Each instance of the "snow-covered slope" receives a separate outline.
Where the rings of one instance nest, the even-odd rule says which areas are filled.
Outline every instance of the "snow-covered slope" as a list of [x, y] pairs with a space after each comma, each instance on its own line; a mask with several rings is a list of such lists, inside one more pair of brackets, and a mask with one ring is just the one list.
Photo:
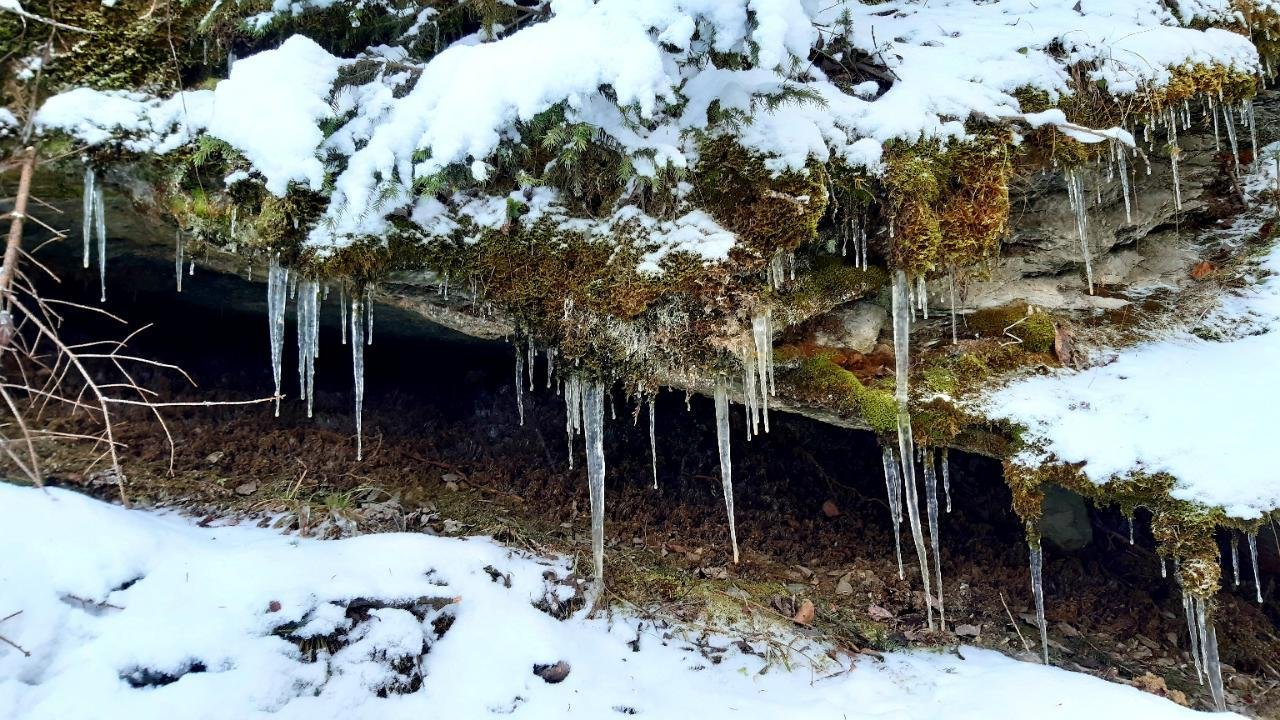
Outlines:
[[[196, 527], [181, 518], [124, 510], [69, 492], [0, 486], [0, 540], [7, 554], [0, 577], [0, 634], [31, 652], [30, 656], [0, 642], [0, 716], [17, 719], [96, 720], [299, 718], [450, 718], [468, 720], [501, 715], [530, 719], [605, 718], [632, 714], [652, 718], [795, 718], [799, 720], [939, 717], [982, 720], [1016, 714], [1038, 719], [1183, 718], [1197, 713], [1135, 689], [966, 647], [957, 654], [901, 653], [790, 671], [739, 651], [735, 638], [711, 638], [713, 646], [729, 647], [715, 665], [698, 653], [679, 628], [663, 630], [631, 617], [555, 620], [532, 603], [563, 592], [564, 562], [525, 556], [482, 538], [448, 539], [412, 534], [373, 535], [337, 541], [301, 539], [251, 527]], [[534, 666], [568, 662], [568, 677], [554, 685], [534, 674]], [[420, 671], [421, 687], [406, 694], [377, 695]], [[323, 636], [344, 636], [324, 650]], [[793, 638], [800, 649], [812, 641]]]

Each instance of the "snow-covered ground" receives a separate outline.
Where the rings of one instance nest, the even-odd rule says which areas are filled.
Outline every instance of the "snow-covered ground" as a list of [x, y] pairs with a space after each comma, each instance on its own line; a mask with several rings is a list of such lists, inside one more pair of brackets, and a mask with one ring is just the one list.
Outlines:
[[[372, 535], [336, 541], [301, 539], [254, 527], [199, 527], [178, 516], [126, 510], [65, 491], [22, 488], [0, 483], [0, 540], [6, 552], [0, 567], [0, 619], [0, 635], [30, 651], [30, 657], [0, 642], [0, 717], [20, 719], [281, 718], [480, 718], [501, 715], [523, 718], [605, 718], [632, 714], [654, 718], [949, 718], [1140, 718], [1190, 718], [1194, 712], [1132, 688], [971, 648], [954, 653], [911, 652], [786, 669], [742, 650], [734, 637], [707, 637], [723, 659], [715, 664], [693, 648], [694, 630], [660, 629], [632, 617], [557, 620], [534, 603], [565, 597], [568, 569], [562, 560], [530, 557], [481, 538], [449, 539], [413, 534]], [[566, 679], [553, 685], [534, 673], [534, 667], [562, 661], [570, 667]], [[409, 686], [420, 672], [421, 686], [412, 692], [379, 697], [378, 689]], [[794, 649], [816, 659], [825, 656], [811, 641], [799, 639]]]
[[[1247, 287], [1223, 298], [1219, 306], [1202, 319], [1191, 319], [1166, 338], [1106, 354], [1106, 362], [1079, 372], [1068, 370], [1021, 379], [984, 399], [986, 413], [1025, 424], [1035, 447], [1017, 459], [1034, 467], [1050, 455], [1069, 463], [1085, 462], [1084, 471], [1093, 482], [1104, 483], [1135, 470], [1168, 473], [1177, 479], [1173, 496], [1222, 508], [1232, 516], [1251, 520], [1280, 506], [1280, 477], [1267, 462], [1259, 462], [1257, 451], [1271, 444], [1280, 397], [1280, 248], [1278, 244], [1249, 267]], [[1274, 201], [1261, 195], [1276, 186], [1273, 160], [1280, 147], [1274, 143], [1259, 154], [1263, 159], [1247, 180], [1249, 193], [1263, 206], [1240, 222], [1240, 231], [1254, 231], [1273, 213]]]

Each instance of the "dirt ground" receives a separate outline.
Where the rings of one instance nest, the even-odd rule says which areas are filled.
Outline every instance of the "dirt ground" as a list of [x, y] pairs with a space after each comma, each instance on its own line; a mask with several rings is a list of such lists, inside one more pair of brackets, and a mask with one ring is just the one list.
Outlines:
[[[1039, 652], [1024, 540], [996, 461], [952, 453], [952, 507], [940, 524], [946, 629], [930, 632], [908, 528], [903, 527], [904, 579], [899, 579], [877, 439], [794, 417], [774, 415], [770, 434], [747, 441], [740, 407], [733, 415], [733, 454], [740, 564], [732, 564], [710, 402], [666, 392], [657, 403], [658, 489], [653, 486], [646, 415], [619, 396], [612, 397], [616, 417], [606, 422], [606, 572], [611, 605], [719, 630], [749, 627], [752, 619], [788, 622], [808, 600], [816, 609], [810, 628], [842, 651], [875, 653], [904, 646], [950, 648], [966, 642], [1035, 660]], [[287, 398], [277, 419], [268, 405], [171, 410], [165, 416], [176, 447], [172, 457], [160, 426], [140, 412], [123, 416], [116, 433], [124, 445], [125, 491], [135, 506], [176, 508], [207, 521], [233, 516], [325, 538], [385, 530], [493, 536], [516, 547], [589, 559], [589, 504], [580, 437], [574, 470], [569, 468], [562, 399], [546, 387], [545, 364], [537, 363], [534, 391], [525, 393], [525, 424], [518, 424], [510, 346], [426, 340], [399, 334], [393, 322], [368, 349], [364, 461], [355, 461], [350, 359], [332, 324], [323, 329], [315, 418], [308, 418], [297, 399]], [[1176, 583], [1162, 577], [1147, 518], [1139, 513], [1135, 545], [1117, 511], [1091, 510], [1094, 542], [1074, 554], [1047, 548], [1044, 576], [1052, 663], [1145, 688], [1199, 708], [1211, 707], [1187, 651], [1186, 627]], [[134, 344], [137, 354], [183, 365], [202, 387], [185, 387], [173, 376], [149, 375], [143, 380], [165, 399], [244, 399], [271, 394], [266, 325], [263, 316], [182, 304], [141, 292], [117, 294], [116, 313], [157, 325]], [[1272, 580], [1260, 607], [1249, 584], [1219, 594], [1218, 632], [1232, 708], [1260, 717], [1280, 717], [1280, 598]], [[116, 478], [91, 465], [93, 450], [85, 445], [47, 447], [46, 482], [116, 499]], [[285, 393], [296, 395], [296, 363], [285, 358]], [[60, 428], [80, 428], [83, 419], [63, 418]]]

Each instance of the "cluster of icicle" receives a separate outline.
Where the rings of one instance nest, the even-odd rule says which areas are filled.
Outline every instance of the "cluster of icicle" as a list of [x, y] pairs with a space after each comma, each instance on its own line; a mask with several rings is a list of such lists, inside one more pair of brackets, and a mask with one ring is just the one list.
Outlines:
[[91, 165], [86, 164], [84, 177], [82, 230], [83, 234], [83, 265], [85, 269], [90, 268], [91, 246], [96, 239], [100, 281], [101, 301], [106, 302], [106, 236], [105, 205], [103, 191], [97, 180], [97, 173]]
[[[575, 439], [582, 434], [585, 438], [591, 509], [591, 530], [595, 580], [598, 588], [603, 585], [604, 489], [603, 425], [606, 390], [603, 381], [571, 371], [566, 373], [561, 382], [566, 410], [566, 435], [569, 453], [569, 466], [573, 468]], [[771, 314], [767, 309], [754, 314], [749, 340], [741, 354], [743, 370], [743, 394], [749, 438], [768, 428], [769, 399], [775, 392], [773, 368]], [[740, 552], [737, 540], [732, 475], [729, 386], [728, 377], [722, 374], [716, 380], [713, 395], [722, 483], [734, 563], [740, 562]], [[534, 388], [533, 371], [536, 353], [533, 343], [523, 348], [517, 347], [515, 354], [515, 380], [517, 408], [523, 424], [525, 387]], [[658, 488], [658, 477], [654, 397], [650, 395], [643, 399], [646, 405], [654, 489]], [[555, 353], [547, 350], [547, 387], [552, 388]]]
[[[281, 399], [283, 395], [282, 378], [286, 312], [291, 294], [296, 302], [296, 310], [300, 395], [306, 405], [308, 418], [313, 416], [315, 360], [319, 357], [319, 319], [322, 302], [327, 298], [330, 289], [316, 280], [291, 276], [290, 270], [280, 264], [278, 257], [272, 257], [268, 263], [267, 296], [268, 321], [272, 372], [275, 391], [275, 414], [279, 416]], [[357, 460], [363, 460], [363, 437], [362, 426], [365, 366], [364, 347], [373, 343], [373, 308], [371, 289], [351, 295], [349, 309], [345, 288], [340, 288], [340, 302], [342, 342], [347, 345], [348, 323], [351, 339], [357, 449]], [[176, 263], [181, 289], [181, 239], [179, 235], [178, 246], [179, 258]]]
[[1202, 686], [1207, 680], [1216, 709], [1220, 711], [1226, 711], [1225, 695], [1215, 627], [1210, 619], [1211, 608], [1207, 600], [1186, 591], [1175, 559], [1175, 575], [1183, 588], [1182, 599], [1190, 639], [1191, 653], [1198, 678]]
[[[1224, 127], [1235, 173], [1240, 171], [1239, 127], [1246, 128], [1255, 156], [1259, 150], [1255, 111], [1252, 101], [1246, 100], [1234, 105], [1223, 102], [1221, 97], [1204, 96], [1202, 100], [1202, 117], [1212, 124], [1216, 151], [1222, 149], [1221, 134]], [[1159, 113], [1150, 114], [1143, 124], [1143, 138], [1153, 152], [1162, 126], [1170, 158], [1175, 211], [1182, 211], [1183, 205], [1179, 132], [1190, 130], [1193, 122], [1192, 106], [1189, 100], [1179, 106], [1173, 106]], [[1130, 161], [1136, 156], [1145, 161], [1147, 157], [1122, 141], [1111, 138], [1105, 171], [1097, 172], [1092, 198], [1097, 205], [1103, 204], [1102, 185], [1112, 183], [1118, 178], [1124, 204], [1127, 224], [1132, 224], [1136, 197], [1133, 187], [1134, 169]], [[1094, 293], [1094, 279], [1089, 237], [1087, 213], [1091, 195], [1085, 190], [1084, 168], [1068, 168], [1064, 173], [1070, 208], [1074, 214], [1090, 294]], [[1152, 173], [1149, 161], [1146, 166], [1146, 174]]]

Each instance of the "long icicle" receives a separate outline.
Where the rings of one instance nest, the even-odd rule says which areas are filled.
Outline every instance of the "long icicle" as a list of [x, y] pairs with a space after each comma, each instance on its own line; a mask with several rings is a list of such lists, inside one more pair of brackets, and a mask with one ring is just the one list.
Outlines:
[[605, 390], [603, 382], [597, 379], [585, 382], [581, 398], [581, 418], [584, 430], [591, 511], [591, 529], [594, 572], [597, 589], [603, 588], [604, 570], [603, 566], [604, 550], [605, 463], [603, 447], [604, 402]]
[[1256, 600], [1260, 605], [1263, 601], [1259, 566], [1257, 540], [1256, 534], [1251, 533], [1247, 535], [1248, 545], [1252, 563], [1252, 568], [1256, 594]]
[[926, 504], [931, 546], [935, 572], [936, 588], [940, 628], [946, 629], [942, 571], [940, 557], [939, 514], [939, 508], [937, 488], [937, 475], [934, 459], [934, 453], [931, 448], [925, 447], [921, 449], [926, 494]]
[[350, 316], [351, 346], [352, 351], [355, 406], [355, 416], [357, 447], [357, 460], [363, 460], [363, 446], [362, 423], [364, 392], [364, 373], [365, 365], [364, 360], [365, 344], [361, 341], [364, 335], [364, 326], [365, 316], [361, 292], [353, 292], [351, 298]]
[[721, 468], [722, 483], [729, 526], [734, 564], [739, 563], [739, 550], [736, 535], [732, 478], [731, 445], [730, 440], [728, 391], [726, 378], [722, 375], [717, 378], [714, 394], [717, 434]]
[[175, 279], [177, 292], [181, 293], [183, 284], [184, 245], [183, 244], [182, 230], [179, 228], [175, 234]]
[[[895, 270], [892, 295], [893, 325], [896, 381], [895, 398], [898, 407], [897, 422], [901, 478], [905, 489], [904, 497], [926, 598], [931, 598], [931, 580], [920, 518], [914, 466], [914, 448], [909, 409], [909, 394], [908, 390], [910, 325], [913, 312], [910, 297], [909, 283], [904, 270]], [[927, 604], [927, 620], [929, 629], [934, 629], [933, 604], [930, 600]]]
[[904, 565], [902, 556], [900, 527], [902, 520], [902, 483], [898, 475], [898, 462], [893, 445], [886, 443], [882, 443], [882, 460], [886, 484], [887, 494], [895, 545], [895, 550], [899, 579], [905, 579]]
[[100, 285], [100, 301], [105, 303], [106, 297], [106, 244], [107, 236], [105, 216], [105, 203], [102, 187], [98, 186], [95, 193], [95, 232], [97, 243]]
[[649, 431], [649, 438], [651, 453], [651, 460], [653, 483], [653, 488], [658, 490], [658, 476], [657, 463], [656, 440], [656, 425], [654, 403], [654, 398], [651, 394], [647, 400], [648, 419]]
[[949, 457], [949, 449], [944, 446], [941, 450], [941, 457], [940, 462], [942, 470], [943, 485], [946, 498], [946, 512], [950, 513], [952, 509], [950, 476]]
[[1089, 245], [1087, 219], [1087, 200], [1084, 195], [1083, 182], [1077, 171], [1069, 168], [1065, 173], [1069, 204], [1074, 212], [1078, 237], [1081, 245], [1082, 255], [1084, 261], [1089, 292], [1092, 296], [1094, 289], [1092, 259]]
[[308, 418], [313, 417], [314, 393], [314, 376], [315, 360], [318, 354], [318, 317], [319, 283], [315, 280], [301, 280], [297, 290], [296, 312], [297, 328], [299, 377], [301, 396], [306, 404]]
[[82, 223], [83, 245], [83, 267], [86, 269], [90, 267], [91, 247], [93, 232], [93, 223], [96, 206], [96, 172], [91, 165], [86, 164], [83, 182], [83, 206]]
[[278, 418], [280, 411], [280, 397], [282, 393], [282, 365], [285, 313], [287, 302], [288, 269], [280, 266], [278, 257], [272, 257], [269, 262], [267, 290], [268, 294], [268, 319], [272, 370], [275, 392], [275, 414]]
[[522, 350], [517, 342], [514, 346], [515, 350], [515, 380], [514, 384], [516, 401], [520, 426], [524, 426], [524, 391], [525, 363], [525, 352]]
[[1033, 542], [1029, 542], [1030, 571], [1033, 595], [1035, 604], [1037, 623], [1040, 634], [1043, 661], [1045, 665], [1049, 664], [1047, 625], [1045, 614], [1045, 604], [1043, 586], [1043, 555], [1041, 545], [1038, 538]]

